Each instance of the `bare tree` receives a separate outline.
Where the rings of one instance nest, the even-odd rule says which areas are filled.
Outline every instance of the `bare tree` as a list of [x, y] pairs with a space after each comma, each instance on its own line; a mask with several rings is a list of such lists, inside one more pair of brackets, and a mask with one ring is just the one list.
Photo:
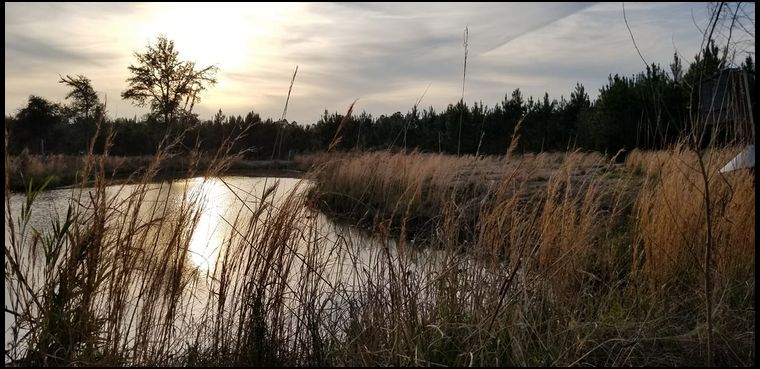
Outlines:
[[170, 123], [178, 117], [189, 115], [195, 103], [200, 102], [200, 92], [216, 83], [215, 75], [219, 68], [214, 65], [196, 70], [194, 62], [179, 60], [173, 41], [169, 40], [164, 36], [159, 36], [156, 45], [149, 45], [144, 53], [135, 52], [134, 56], [138, 59], [138, 66], [130, 65], [128, 68], [132, 75], [127, 81], [130, 87], [121, 93], [122, 99], [132, 99], [138, 107], [149, 104], [152, 112], [163, 117], [165, 123]]
[[78, 75], [74, 77], [67, 75], [63, 77], [59, 75], [60, 79], [59, 82], [70, 87], [71, 91], [66, 95], [66, 99], [73, 99], [71, 107], [72, 112], [77, 116], [85, 118], [89, 118], [93, 116], [97, 116], [99, 112], [102, 113], [103, 106], [99, 100], [96, 92], [92, 86], [90, 79], [82, 75]]

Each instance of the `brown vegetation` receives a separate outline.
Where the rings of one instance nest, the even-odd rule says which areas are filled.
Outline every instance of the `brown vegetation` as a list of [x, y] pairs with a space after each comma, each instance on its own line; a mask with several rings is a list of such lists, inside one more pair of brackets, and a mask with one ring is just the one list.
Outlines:
[[[30, 155], [23, 151], [20, 155], [9, 157], [10, 186], [13, 191], [25, 191], [31, 182], [33, 186], [38, 186], [49, 180], [47, 188], [74, 185], [79, 180], [88, 158], [81, 155]], [[271, 160], [248, 160], [238, 159], [230, 163], [225, 174], [234, 175], [278, 176], [299, 177], [304, 169], [297, 163], [293, 161]], [[164, 179], [185, 178], [197, 175], [204, 175], [213, 171], [214, 158], [210, 156], [202, 156], [195, 158], [177, 156], [169, 158], [162, 158], [159, 165], [156, 179]], [[103, 161], [106, 179], [111, 183], [135, 177], [136, 173], [141, 173], [155, 160], [154, 156], [108, 156], [93, 155], [94, 160]]]
[[[665, 152], [632, 152], [623, 166], [602, 155], [579, 153], [492, 157], [375, 153], [300, 158], [314, 164], [309, 179], [282, 200], [274, 201], [275, 185], [258, 194], [231, 188], [240, 196], [254, 196], [259, 201], [241, 203], [245, 210], [229, 221], [234, 231], [224, 239], [225, 249], [207, 276], [189, 263], [189, 245], [202, 213], [203, 193], [186, 191], [179, 202], [150, 198], [148, 185], [165, 157], [157, 154], [135, 179], [138, 189], [112, 196], [105, 192], [109, 165], [125, 165], [107, 156], [89, 156], [82, 173], [93, 172], [94, 188], [80, 181], [65, 218], [51, 218], [52, 228], [36, 232], [27, 224], [36, 196], [31, 191], [19, 214], [10, 206], [10, 158], [6, 157], [6, 221], [10, 229], [5, 249], [7, 308], [16, 321], [6, 352], [6, 362], [28, 365], [682, 365], [706, 363], [702, 277], [704, 231], [703, 204], [693, 154], [678, 147]], [[737, 151], [725, 148], [705, 155], [711, 193], [716, 272], [712, 299], [713, 363], [727, 365], [754, 365], [754, 205], [753, 172], [717, 173], [717, 168]], [[322, 234], [319, 217], [309, 205], [349, 218], [372, 233], [371, 239], [349, 229], [330, 235]], [[212, 175], [224, 173], [238, 157], [211, 162]], [[198, 159], [189, 166], [198, 171]]]

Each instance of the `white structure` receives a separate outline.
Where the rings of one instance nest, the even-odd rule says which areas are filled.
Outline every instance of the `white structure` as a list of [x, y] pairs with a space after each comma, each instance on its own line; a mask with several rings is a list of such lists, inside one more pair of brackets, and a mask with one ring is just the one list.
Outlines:
[[754, 168], [755, 164], [755, 145], [749, 145], [740, 153], [734, 158], [730, 161], [721, 169], [720, 168], [720, 173], [725, 173], [733, 171], [738, 169], [749, 168]]

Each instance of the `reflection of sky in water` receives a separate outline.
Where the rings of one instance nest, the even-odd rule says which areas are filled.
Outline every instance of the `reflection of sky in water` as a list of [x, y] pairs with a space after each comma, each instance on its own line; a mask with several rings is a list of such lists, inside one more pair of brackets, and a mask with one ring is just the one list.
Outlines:
[[[375, 280], [390, 263], [401, 272], [423, 285], [430, 285], [436, 274], [432, 271], [451, 261], [435, 250], [399, 250], [393, 240], [378, 241], [363, 231], [335, 224], [322, 214], [300, 208], [303, 212], [295, 221], [292, 235], [272, 244], [266, 241], [263, 224], [272, 221], [286, 197], [294, 191], [303, 192], [310, 184], [294, 178], [269, 178], [225, 177], [207, 179], [197, 178], [150, 184], [144, 193], [139, 212], [140, 222], [148, 222], [152, 219], [165, 218], [165, 224], [152, 231], [160, 245], [170, 242], [172, 225], [182, 216], [198, 216], [195, 228], [189, 237], [187, 258], [190, 268], [198, 271], [190, 289], [186, 291], [189, 316], [184, 324], [190, 327], [208, 320], [202, 313], [214, 299], [213, 294], [219, 287], [219, 277], [226, 262], [238, 266], [233, 268], [232, 283], [244, 283], [249, 277], [240, 266], [250, 262], [257, 255], [252, 249], [262, 252], [265, 247], [285, 247], [291, 261], [289, 273], [278, 268], [271, 273], [284, 273], [286, 280], [285, 303], [297, 312], [298, 301], [288, 297], [308, 293], [309, 283], [304, 283], [303, 273], [315, 273], [323, 279], [318, 283], [325, 289], [320, 300], [328, 299], [326, 307], [335, 306], [370, 284], [384, 282]], [[30, 224], [39, 230], [50, 230], [50, 214], [64, 218], [72, 189], [46, 191], [38, 196]], [[136, 188], [134, 184], [107, 187], [107, 197], [116, 199], [116, 203], [127, 200]], [[13, 194], [11, 200], [14, 217], [18, 216], [24, 198], [23, 194]], [[13, 316], [5, 312], [6, 341], [8, 343]], [[260, 209], [261, 198], [267, 194], [266, 210], [256, 219], [252, 215]], [[260, 227], [253, 234], [245, 232], [251, 227]], [[276, 189], [271, 195], [266, 191], [274, 185]], [[8, 307], [9, 294], [6, 287], [5, 300]], [[399, 266], [399, 259], [405, 260], [403, 270]], [[9, 237], [8, 227], [6, 223], [6, 245]], [[114, 224], [114, 229], [122, 229], [123, 225]], [[116, 217], [114, 223], [127, 220]], [[343, 319], [335, 314], [335, 323]], [[138, 281], [129, 281], [135, 286]], [[134, 278], [142, 279], [138, 273]]]
[[[278, 203], [294, 189], [300, 180], [291, 178], [269, 178], [225, 177], [223, 181], [217, 178], [197, 178], [150, 184], [145, 190], [139, 211], [140, 222], [147, 223], [152, 219], [167, 218], [161, 229], [155, 230], [160, 244], [168, 243], [171, 230], [181, 213], [191, 216], [197, 215], [198, 219], [195, 228], [189, 238], [187, 257], [192, 266], [201, 270], [200, 276], [213, 275], [216, 262], [225, 240], [229, 240], [233, 223], [245, 224], [251, 216], [251, 210], [259, 205], [261, 197], [266, 189], [276, 184], [277, 188], [268, 200], [276, 208]], [[24, 232], [27, 240], [31, 237], [32, 229], [45, 233], [51, 232], [51, 220], [56, 218], [64, 220], [71, 197], [77, 197], [78, 189], [55, 189], [40, 193], [35, 200], [31, 217]], [[106, 195], [117, 208], [126, 208], [130, 196], [138, 189], [138, 185], [116, 185], [107, 187]], [[11, 209], [17, 240], [22, 232], [16, 219], [20, 216], [22, 205], [26, 202], [25, 194], [16, 193], [11, 195]], [[5, 322], [6, 342], [9, 342], [10, 328], [14, 316], [5, 311]], [[42, 268], [45, 259], [40, 251], [34, 255], [35, 268]], [[208, 287], [206, 278], [200, 278], [196, 291], [207, 291]], [[5, 244], [10, 245], [10, 227], [8, 223], [6, 209]], [[5, 305], [9, 306], [9, 292], [5, 287]], [[86, 190], [82, 195], [82, 199], [90, 199]], [[115, 217], [112, 222], [117, 223], [126, 220]], [[42, 272], [32, 272], [36, 276], [41, 276]], [[116, 230], [123, 225], [115, 224]], [[33, 285], [41, 285], [41, 280]]]

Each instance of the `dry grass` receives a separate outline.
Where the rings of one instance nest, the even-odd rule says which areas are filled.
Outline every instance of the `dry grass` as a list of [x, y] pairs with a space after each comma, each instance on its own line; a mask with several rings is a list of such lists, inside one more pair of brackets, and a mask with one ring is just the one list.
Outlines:
[[[694, 284], [701, 274], [699, 265], [704, 265], [704, 254], [701, 250], [706, 238], [703, 194], [705, 189], [697, 171], [698, 167], [696, 153], [677, 147], [667, 152], [649, 153], [633, 152], [627, 164], [640, 169], [647, 177], [636, 204], [638, 233], [641, 247], [637, 252], [641, 258], [641, 270], [655, 289], [670, 281], [678, 281]], [[743, 170], [722, 174], [717, 171], [739, 152], [742, 148], [727, 148], [720, 150], [712, 150], [706, 157], [712, 206], [716, 212], [712, 220], [717, 253], [715, 262], [719, 284], [724, 286], [731, 281], [738, 282], [749, 282], [754, 275], [754, 264], [749, 261], [754, 259], [755, 236], [754, 232], [755, 214], [754, 171]]]
[[[440, 275], [445, 283], [437, 293], [447, 297], [435, 303], [454, 315], [426, 317], [410, 313], [401, 321], [427, 321], [460, 327], [441, 335], [469, 339], [449, 348], [453, 356], [437, 363], [468, 365], [469, 352], [483, 364], [552, 365], [584, 364], [607, 365], [665, 365], [698, 364], [705, 363], [702, 288], [705, 231], [703, 206], [696, 159], [678, 147], [670, 151], [630, 154], [624, 167], [596, 154], [575, 153], [504, 158], [459, 157], [414, 153], [408, 155], [377, 152], [315, 161], [313, 202], [326, 212], [342, 214], [344, 219], [372, 219], [355, 222], [379, 235], [396, 229], [400, 248], [412, 244], [435, 248], [459, 263], [468, 254], [494, 274], [489, 277], [480, 276], [480, 268], [451, 267], [458, 272]], [[707, 154], [713, 208], [717, 271], [715, 316], [723, 342], [716, 350], [721, 362], [743, 365], [755, 362], [748, 350], [755, 341], [751, 329], [754, 287], [754, 192], [751, 172], [717, 175], [717, 169], [738, 151], [724, 148]], [[391, 279], [386, 281], [403, 296], [420, 296], [420, 289]], [[382, 360], [351, 362], [357, 364], [422, 364], [428, 361], [394, 361], [385, 353]], [[407, 358], [422, 354], [414, 336], [403, 338]], [[373, 347], [396, 347], [399, 343], [397, 336], [377, 344], [379, 333], [373, 328]], [[483, 352], [495, 339], [505, 343], [500, 352]], [[421, 219], [430, 226], [417, 233], [408, 230]], [[390, 303], [387, 313], [403, 314], [407, 311]], [[400, 328], [395, 323], [384, 328], [393, 331]], [[403, 332], [416, 329], [414, 325], [403, 327]], [[413, 298], [417, 307], [424, 299]]]
[[[91, 155], [82, 171], [93, 170], [94, 188], [82, 181], [72, 192], [68, 215], [49, 219], [55, 226], [36, 234], [28, 223], [36, 196], [31, 191], [21, 213], [12, 212], [9, 197], [10, 158], [6, 157], [6, 220], [11, 228], [6, 247], [6, 309], [16, 316], [12, 340], [6, 343], [6, 362], [25, 365], [479, 365], [697, 365], [705, 362], [700, 248], [704, 227], [693, 159], [681, 150], [654, 153], [632, 152], [623, 166], [597, 154], [571, 153], [498, 157], [460, 157], [426, 154], [360, 153], [299, 158], [312, 166], [310, 180], [275, 202], [275, 185], [253, 194], [247, 189], [229, 188], [240, 196], [241, 213], [229, 222], [233, 231], [224, 240], [224, 251], [206, 277], [190, 264], [188, 252], [193, 233], [202, 215], [203, 193], [186, 189], [177, 202], [154, 194], [148, 185], [172, 150], [170, 143], [133, 177], [136, 189], [107, 192], [106, 179], [111, 158]], [[717, 339], [714, 362], [725, 365], [754, 365], [754, 211], [753, 177], [750, 173], [714, 174], [734, 150], [714, 150], [708, 159], [715, 211], [714, 221], [717, 271], [714, 328]], [[372, 238], [349, 228], [334, 234], [323, 234], [324, 220], [310, 208], [315, 205], [371, 231]], [[237, 159], [220, 153], [211, 174], [221, 173]], [[198, 170], [201, 160], [190, 155], [189, 166]], [[258, 200], [242, 202], [247, 195]]]

